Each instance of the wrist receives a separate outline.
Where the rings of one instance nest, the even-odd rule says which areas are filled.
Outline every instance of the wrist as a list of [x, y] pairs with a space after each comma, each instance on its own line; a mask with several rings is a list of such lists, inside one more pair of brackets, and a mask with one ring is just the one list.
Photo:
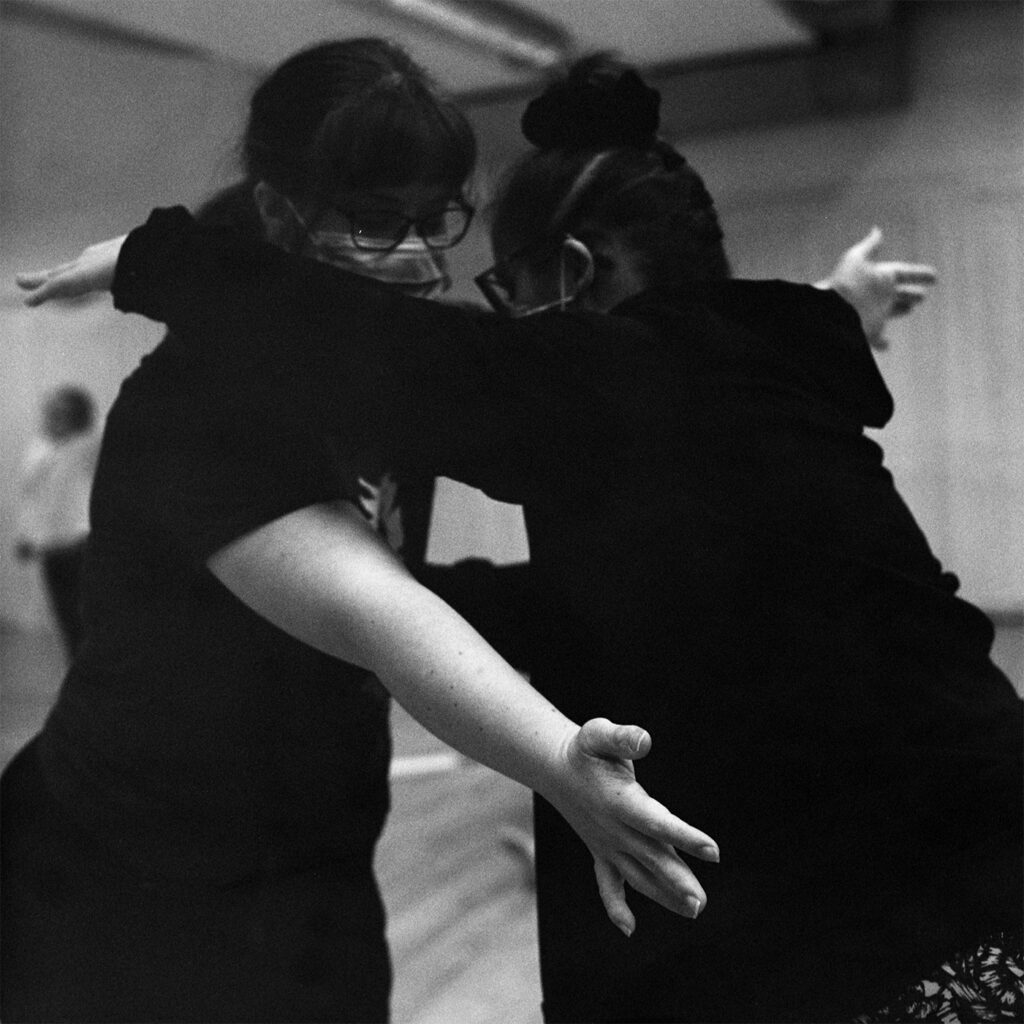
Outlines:
[[524, 783], [559, 809], [574, 796], [569, 792], [576, 779], [574, 768], [573, 750], [581, 728], [552, 707], [551, 712], [555, 719], [544, 738], [539, 738], [536, 762], [530, 774], [532, 778]]

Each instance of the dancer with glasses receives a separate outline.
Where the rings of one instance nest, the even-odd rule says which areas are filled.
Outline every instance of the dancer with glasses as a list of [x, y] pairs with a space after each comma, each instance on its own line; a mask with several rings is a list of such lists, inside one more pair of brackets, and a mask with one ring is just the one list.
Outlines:
[[[124, 384], [109, 415], [93, 493], [85, 598], [86, 637], [42, 731], [12, 762], [3, 776], [3, 1018], [12, 1021], [384, 1021], [388, 1015], [390, 967], [372, 859], [388, 807], [388, 689], [421, 721], [466, 754], [544, 793], [562, 808], [594, 854], [598, 893], [616, 926], [632, 929], [622, 881], [690, 917], [706, 895], [675, 847], [704, 861], [718, 856], [713, 839], [672, 816], [636, 784], [631, 763], [651, 747], [644, 730], [599, 720], [577, 727], [525, 683], [461, 618], [415, 582], [378, 534], [394, 524], [385, 457], [346, 450], [331, 431], [315, 430], [232, 359], [192, 362], [186, 339], [172, 333]], [[422, 73], [403, 52], [379, 40], [353, 40], [314, 48], [285, 61], [254, 94], [244, 145], [248, 180], [207, 206], [203, 220], [240, 224], [313, 267], [320, 261], [352, 270], [374, 296], [432, 296], [447, 286], [444, 250], [464, 235], [472, 212], [461, 194], [474, 160], [474, 140], [460, 112], [431, 91]], [[218, 326], [229, 349], [250, 335], [227, 320]], [[348, 412], [373, 419], [374, 408], [356, 403]], [[277, 607], [251, 600], [253, 586]]]

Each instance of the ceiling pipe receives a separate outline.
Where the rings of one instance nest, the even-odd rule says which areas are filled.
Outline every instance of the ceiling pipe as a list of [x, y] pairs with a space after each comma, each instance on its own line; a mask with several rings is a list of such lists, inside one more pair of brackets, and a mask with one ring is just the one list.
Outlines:
[[383, 8], [393, 15], [434, 31], [450, 40], [455, 39], [480, 52], [485, 52], [516, 70], [544, 71], [570, 60], [574, 50], [571, 37], [563, 27], [551, 20], [508, 0], [363, 0], [363, 8], [379, 14]]

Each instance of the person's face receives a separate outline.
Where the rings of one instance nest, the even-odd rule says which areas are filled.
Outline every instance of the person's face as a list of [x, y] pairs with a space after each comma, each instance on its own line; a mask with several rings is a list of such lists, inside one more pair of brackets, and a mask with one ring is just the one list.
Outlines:
[[592, 265], [589, 250], [570, 235], [560, 239], [540, 242], [518, 247], [495, 245], [496, 263], [474, 279], [494, 309], [507, 315], [522, 317], [553, 309], [566, 309], [577, 298], [592, 276]]
[[325, 208], [299, 210], [311, 233], [346, 236], [357, 249], [370, 252], [385, 252], [417, 239], [430, 251], [440, 251], [458, 243], [465, 234], [472, 216], [472, 209], [447, 186], [414, 183], [407, 185], [341, 193]]
[[564, 254], [559, 246], [557, 252], [538, 257], [531, 261], [526, 259], [511, 259], [504, 266], [503, 271], [511, 302], [520, 315], [551, 308], [564, 308], [570, 300]]
[[628, 298], [643, 291], [648, 287], [641, 256], [626, 244], [621, 237], [606, 236], [588, 246], [571, 235], [565, 235], [560, 242], [513, 248], [495, 243], [495, 250], [499, 262], [475, 280], [494, 308], [515, 316], [523, 316], [551, 309], [577, 308], [597, 312], [607, 312]]
[[473, 211], [460, 197], [439, 186], [414, 184], [338, 195], [328, 205], [304, 212], [290, 200], [286, 202], [299, 228], [295, 249], [303, 255], [387, 284], [407, 295], [422, 298], [436, 298], [451, 286], [444, 251], [460, 241], [466, 233]]
[[46, 405], [43, 415], [43, 431], [46, 436], [55, 441], [62, 441], [72, 436], [75, 432], [75, 428], [72, 411], [65, 403], [55, 399]]

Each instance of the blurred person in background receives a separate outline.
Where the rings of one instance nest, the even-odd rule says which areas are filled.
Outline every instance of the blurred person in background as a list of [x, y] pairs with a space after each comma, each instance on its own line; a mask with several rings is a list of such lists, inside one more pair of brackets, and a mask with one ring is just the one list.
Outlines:
[[66, 385], [51, 391], [42, 402], [40, 430], [25, 452], [19, 477], [19, 504], [14, 553], [22, 561], [38, 561], [50, 605], [68, 658], [75, 655], [82, 638], [81, 582], [89, 527], [89, 501], [101, 436], [96, 429], [96, 407], [91, 394], [80, 386]]

